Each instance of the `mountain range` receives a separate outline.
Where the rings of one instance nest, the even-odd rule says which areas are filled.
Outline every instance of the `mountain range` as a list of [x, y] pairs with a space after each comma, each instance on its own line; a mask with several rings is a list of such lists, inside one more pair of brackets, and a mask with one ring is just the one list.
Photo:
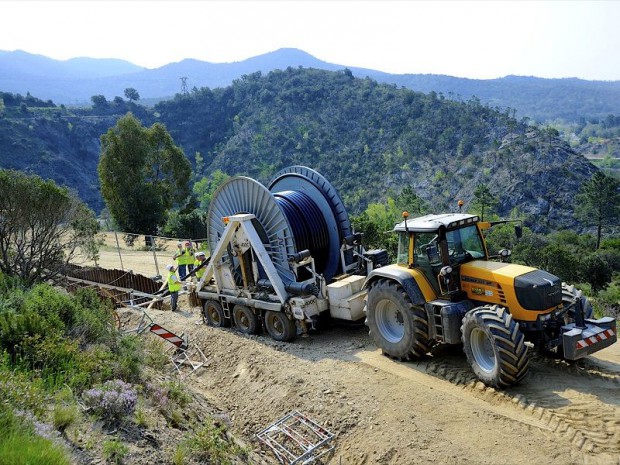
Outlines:
[[[25, 95], [29, 93], [43, 99], [66, 105], [89, 105], [93, 95], [101, 95], [110, 100], [117, 96], [123, 96], [125, 88], [137, 89], [142, 100], [158, 101], [168, 99], [181, 92], [183, 81], [189, 90], [207, 87], [212, 89], [228, 86], [243, 76], [257, 72], [266, 73], [273, 70], [299, 67], [333, 71], [346, 69], [346, 66], [326, 62], [298, 49], [285, 48], [237, 62], [229, 63], [211, 63], [189, 58], [154, 69], [147, 69], [122, 60], [112, 59], [74, 58], [62, 61], [21, 51], [0, 51], [0, 91]], [[489, 106], [514, 110], [518, 118], [528, 117], [540, 122], [558, 120], [570, 122], [593, 119], [601, 119], [611, 114], [620, 114], [620, 81], [591, 81], [574, 78], [554, 79], [520, 76], [510, 76], [494, 79], [480, 80], [428, 74], [392, 74], [370, 69], [347, 67], [354, 76], [426, 93], [435, 92], [449, 99], [465, 101], [474, 98]]]

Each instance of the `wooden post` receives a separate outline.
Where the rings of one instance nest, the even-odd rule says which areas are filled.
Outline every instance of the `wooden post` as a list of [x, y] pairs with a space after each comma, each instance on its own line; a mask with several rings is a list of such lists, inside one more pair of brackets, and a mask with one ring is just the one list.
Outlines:
[[153, 236], [151, 234], [150, 238], [151, 242], [151, 248], [153, 253], [154, 261], [156, 269], [157, 276], [161, 276], [158, 265], [158, 263], [155, 248], [155, 244]]
[[118, 239], [118, 236], [116, 231], [114, 231], [117, 247], [117, 249], [119, 256], [122, 271], [124, 271], [124, 268], [122, 260], [122, 256], [120, 251], [120, 247]]

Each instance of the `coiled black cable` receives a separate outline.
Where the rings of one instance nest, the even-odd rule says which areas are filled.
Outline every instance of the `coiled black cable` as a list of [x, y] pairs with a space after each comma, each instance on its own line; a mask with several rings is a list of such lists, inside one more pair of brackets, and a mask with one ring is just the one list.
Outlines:
[[324, 273], [328, 257], [329, 240], [329, 236], [325, 219], [320, 209], [308, 195], [299, 191], [283, 191], [273, 193], [274, 198], [289, 222], [295, 241], [296, 247], [298, 251], [309, 250], [315, 261], [315, 268], [318, 273]]

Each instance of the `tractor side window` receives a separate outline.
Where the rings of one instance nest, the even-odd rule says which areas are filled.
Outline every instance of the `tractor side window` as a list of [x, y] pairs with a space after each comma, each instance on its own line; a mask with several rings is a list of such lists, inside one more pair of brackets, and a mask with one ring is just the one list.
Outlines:
[[437, 241], [438, 237], [436, 233], [416, 233], [414, 237], [414, 263], [420, 266], [435, 264], [440, 264], [441, 262], [439, 255], [439, 250]]
[[409, 233], [405, 232], [403, 233], [399, 233], [399, 237], [397, 257], [397, 264], [408, 265], [409, 263], [409, 246], [410, 240]]
[[447, 235], [448, 247], [450, 255], [450, 260], [452, 264], [462, 263], [469, 260], [473, 259], [483, 258], [485, 255], [484, 247], [477, 229], [475, 225], [471, 225], [457, 230], [448, 231]]

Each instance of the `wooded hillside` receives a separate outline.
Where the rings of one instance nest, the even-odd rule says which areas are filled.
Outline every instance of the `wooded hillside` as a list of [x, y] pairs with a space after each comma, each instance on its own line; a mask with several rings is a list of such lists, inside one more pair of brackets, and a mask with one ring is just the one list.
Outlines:
[[532, 217], [530, 224], [539, 229], [577, 226], [572, 205], [574, 194], [596, 169], [557, 137], [558, 131], [529, 126], [513, 117], [509, 111], [499, 112], [473, 99], [464, 103], [447, 99], [433, 92], [425, 94], [367, 79], [356, 79], [348, 70], [338, 72], [289, 68], [284, 71], [246, 75], [228, 87], [215, 89], [203, 88], [158, 104], [152, 111], [117, 98], [113, 102], [99, 101], [91, 109], [78, 112], [59, 107], [33, 109], [27, 105], [7, 106], [0, 121], [0, 166], [35, 172], [77, 189], [81, 197], [97, 210], [101, 208], [96, 169], [99, 156], [99, 137], [115, 124], [118, 117], [131, 109], [145, 126], [161, 120], [195, 166], [197, 180], [218, 168], [231, 175], [242, 174], [267, 182], [278, 169], [294, 164], [303, 164], [318, 170], [335, 185], [352, 215], [361, 212], [370, 202], [381, 201], [390, 192], [396, 193], [409, 186], [437, 211], [454, 210], [457, 199], [471, 200], [475, 186], [485, 182], [500, 200], [499, 214], [508, 215], [515, 206]]

